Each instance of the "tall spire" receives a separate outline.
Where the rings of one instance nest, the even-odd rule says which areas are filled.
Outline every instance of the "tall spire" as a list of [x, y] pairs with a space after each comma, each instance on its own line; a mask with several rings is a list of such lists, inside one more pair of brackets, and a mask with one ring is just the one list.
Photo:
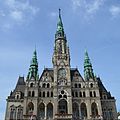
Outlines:
[[85, 80], [89, 80], [90, 78], [94, 79], [94, 75], [91, 62], [90, 61], [87, 50], [85, 52], [84, 65], [84, 76]]
[[65, 37], [63, 25], [61, 15], [61, 9], [59, 9], [59, 16], [57, 26], [57, 30], [55, 36], [56, 39], [61, 37]]
[[34, 52], [33, 51], [33, 56], [31, 62], [28, 74], [27, 79], [29, 80], [33, 77], [36, 81], [38, 78], [38, 68], [37, 55], [36, 48]]

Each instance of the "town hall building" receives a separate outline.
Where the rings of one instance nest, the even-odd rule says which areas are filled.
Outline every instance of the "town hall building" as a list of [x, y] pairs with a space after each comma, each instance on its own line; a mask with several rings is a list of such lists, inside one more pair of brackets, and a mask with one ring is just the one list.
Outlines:
[[100, 77], [95, 76], [89, 56], [87, 51], [85, 51], [84, 64], [84, 76], [82, 76], [77, 68], [72, 68], [70, 64], [70, 51], [67, 42], [66, 35], [64, 31], [60, 10], [59, 11], [59, 17], [57, 25], [57, 29], [55, 35], [55, 44], [52, 58], [53, 68], [44, 68], [44, 69], [41, 75], [39, 75], [38, 71], [37, 50], [34, 51], [33, 55], [29, 69], [28, 75], [24, 78], [25, 77], [19, 77], [15, 88], [10, 94], [7, 98], [6, 112], [5, 116], [5, 120], [117, 120], [116, 100], [106, 89], [101, 81]]

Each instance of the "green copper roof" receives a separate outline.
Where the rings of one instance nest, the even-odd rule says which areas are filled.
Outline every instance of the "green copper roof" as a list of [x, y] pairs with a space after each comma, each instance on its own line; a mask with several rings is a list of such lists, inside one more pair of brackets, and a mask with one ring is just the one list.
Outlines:
[[33, 55], [30, 66], [27, 78], [28, 79], [30, 80], [32, 77], [36, 80], [38, 79], [38, 65], [37, 58], [37, 54], [36, 49], [33, 54]]
[[61, 9], [59, 9], [59, 16], [57, 26], [57, 30], [55, 36], [57, 38], [61, 37], [65, 37], [63, 25], [61, 15]]
[[91, 62], [90, 61], [87, 50], [85, 52], [84, 65], [84, 76], [85, 80], [90, 80], [88, 79], [92, 78], [94, 79], [94, 75]]

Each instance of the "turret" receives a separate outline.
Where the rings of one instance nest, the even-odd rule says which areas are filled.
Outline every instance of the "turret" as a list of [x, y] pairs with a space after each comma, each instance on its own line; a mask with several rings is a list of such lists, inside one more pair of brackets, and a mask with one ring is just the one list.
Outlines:
[[90, 78], [93, 79], [94, 79], [94, 75], [91, 62], [90, 61], [90, 57], [89, 59], [88, 52], [86, 50], [85, 52], [84, 65], [84, 76], [85, 80], [89, 80]]
[[36, 49], [33, 54], [33, 55], [30, 66], [29, 71], [27, 76], [27, 80], [31, 80], [29, 79], [34, 78], [36, 80], [38, 80], [39, 77], [38, 72], [38, 65], [37, 58], [37, 54]]

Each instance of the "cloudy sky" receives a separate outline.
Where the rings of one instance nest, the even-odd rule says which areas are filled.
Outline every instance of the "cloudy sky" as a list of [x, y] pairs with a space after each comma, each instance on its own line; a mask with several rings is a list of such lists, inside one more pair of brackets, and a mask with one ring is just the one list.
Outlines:
[[85, 49], [87, 49], [93, 65], [94, 73], [99, 76], [100, 76], [105, 86], [117, 100], [117, 110], [120, 111], [120, 91], [119, 87], [120, 83], [120, 69], [119, 71], [120, 63], [120, 53], [119, 55], [120, 47], [120, 0], [0, 0], [0, 77], [1, 81], [0, 86], [0, 115], [3, 120], [5, 111], [6, 103], [6, 98], [15, 87], [17, 80], [19, 76], [26, 76], [28, 72], [29, 67], [31, 58], [36, 45], [38, 57], [40, 75], [44, 67], [52, 67], [52, 58], [54, 42], [54, 35], [56, 30], [56, 26], [58, 18], [58, 9], [61, 8], [62, 10], [62, 17], [64, 25], [65, 32], [67, 36], [68, 43], [70, 47], [71, 59], [71, 66], [79, 68], [81, 74], [83, 75], [83, 71], [84, 53]]

